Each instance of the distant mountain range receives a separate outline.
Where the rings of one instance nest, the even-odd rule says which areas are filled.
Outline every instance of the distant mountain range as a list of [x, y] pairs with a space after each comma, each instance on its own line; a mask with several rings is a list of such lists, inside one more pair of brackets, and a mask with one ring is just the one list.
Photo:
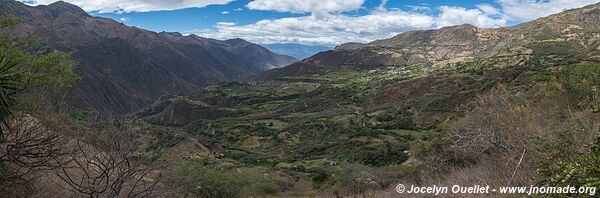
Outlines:
[[200, 87], [222, 81], [231, 81], [242, 80], [269, 69], [285, 66], [297, 61], [295, 58], [274, 53], [259, 45], [239, 39], [221, 41], [192, 35], [184, 36], [178, 33], [157, 33], [125, 25], [111, 19], [95, 17], [91, 16], [79, 7], [65, 2], [57, 2], [49, 5], [32, 7], [13, 0], [0, 0], [0, 13], [10, 17], [22, 19], [22, 23], [15, 28], [15, 33], [21, 36], [30, 35], [50, 49], [57, 49], [67, 52], [73, 52], [73, 57], [80, 65], [77, 72], [84, 78], [70, 92], [69, 103], [77, 107], [104, 112], [126, 113], [135, 110], [160, 96], [167, 94], [187, 93]]
[[[349, 43], [338, 46], [333, 50], [319, 53], [302, 61], [286, 67], [265, 72], [255, 78], [261, 80], [282, 78], [292, 76], [304, 76], [325, 73], [346, 66], [376, 67], [381, 66], [404, 66], [428, 68], [442, 67], [459, 64], [463, 62], [494, 58], [503, 60], [508, 63], [518, 63], [536, 57], [556, 56], [558, 54], [565, 57], [578, 57], [575, 59], [592, 60], [598, 60], [600, 56], [599, 44], [600, 36], [600, 4], [595, 4], [579, 9], [569, 10], [564, 12], [515, 26], [492, 29], [483, 29], [468, 25], [452, 26], [434, 30], [423, 30], [406, 32], [391, 38], [371, 42], [366, 44], [358, 43]], [[556, 61], [551, 59], [546, 61]]]
[[307, 58], [316, 54], [320, 52], [330, 50], [334, 48], [334, 46], [318, 45], [306, 45], [290, 43], [278, 43], [274, 44], [263, 44], [263, 46], [272, 51], [276, 53], [281, 54], [288, 55], [296, 58], [300, 60]]

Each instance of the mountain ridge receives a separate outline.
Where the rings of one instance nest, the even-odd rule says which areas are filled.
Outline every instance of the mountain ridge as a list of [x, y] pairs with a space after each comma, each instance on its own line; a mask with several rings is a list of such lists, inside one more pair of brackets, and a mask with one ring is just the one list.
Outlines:
[[[443, 67], [458, 63], [494, 57], [506, 58], [512, 56], [518, 62], [522, 62], [542, 53], [554, 46], [565, 45], [580, 46], [575, 48], [582, 51], [564, 51], [560, 53], [569, 53], [574, 56], [585, 56], [594, 60], [599, 57], [596, 49], [600, 28], [594, 25], [585, 25], [600, 23], [600, 4], [594, 4], [578, 9], [574, 9], [514, 26], [493, 29], [479, 28], [467, 24], [447, 27], [431, 30], [419, 30], [406, 32], [387, 39], [378, 40], [368, 43], [348, 43], [338, 46], [333, 50], [324, 52], [286, 67], [272, 70], [263, 73], [256, 77], [257, 80], [265, 80], [283, 78], [293, 76], [320, 74], [337, 69], [344, 66], [407, 66], [430, 67]], [[341, 59], [336, 61], [330, 61], [333, 59]]]
[[180, 34], [158, 33], [134, 27], [130, 27], [111, 19], [97, 17], [93, 17], [77, 6], [61, 1], [49, 5], [31, 6], [11, 0], [0, 0], [0, 12], [7, 16], [21, 19], [22, 23], [14, 28], [14, 34], [21, 36], [31, 36], [46, 45], [47, 49], [56, 49], [67, 52], [73, 52], [73, 58], [80, 63], [79, 74], [84, 77], [73, 89], [69, 90], [69, 104], [84, 109], [110, 113], [127, 113], [135, 110], [163, 95], [187, 93], [204, 86], [223, 81], [233, 81], [242, 80], [266, 70], [287, 65], [297, 61], [294, 57], [276, 54], [261, 46], [239, 39], [222, 41], [194, 36], [184, 36]]
[[[514, 165], [505, 166], [507, 161], [516, 160], [526, 149], [528, 157], [523, 161], [519, 185], [526, 186], [548, 178], [557, 178], [554, 172], [540, 177], [539, 173], [549, 164], [564, 163], [571, 155], [560, 158], [550, 157], [553, 150], [561, 153], [568, 149], [579, 152], [597, 137], [599, 115], [600, 53], [600, 6], [595, 5], [551, 16], [515, 27], [480, 29], [467, 24], [433, 30], [415, 31], [367, 44], [350, 43], [316, 55], [287, 67], [268, 71], [255, 81], [217, 84], [186, 96], [165, 97], [137, 113], [135, 119], [141, 119], [153, 125], [179, 128], [196, 138], [199, 142], [224, 157], [210, 162], [218, 170], [234, 161], [240, 164], [234, 169], [268, 170], [263, 172], [278, 175], [290, 182], [291, 189], [283, 192], [320, 192], [330, 190], [349, 189], [340, 196], [353, 196], [359, 182], [364, 188], [382, 192], [373, 196], [387, 197], [395, 192], [393, 188], [398, 183], [454, 184], [458, 181], [465, 183], [478, 183], [483, 177], [487, 183], [502, 185], [515, 175], [493, 173], [514, 171]], [[312, 184], [313, 188], [297, 189], [304, 183]], [[315, 180], [315, 172], [322, 172], [323, 178]], [[588, 143], [572, 144], [576, 138]], [[422, 180], [433, 175], [440, 178]], [[592, 174], [583, 172], [582, 179]]]

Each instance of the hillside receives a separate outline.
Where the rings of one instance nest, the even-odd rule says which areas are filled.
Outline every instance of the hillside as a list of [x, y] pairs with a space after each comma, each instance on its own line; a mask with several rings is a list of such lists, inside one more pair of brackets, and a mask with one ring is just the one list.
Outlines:
[[[21, 9], [11, 8], [20, 4], [1, 4], [0, 9], [21, 10], [12, 14], [33, 19], [16, 28], [17, 33], [33, 32], [51, 46], [74, 52], [74, 58], [81, 62], [80, 72], [85, 80], [72, 90], [73, 100], [99, 102], [101, 110], [124, 109], [133, 113], [119, 116], [109, 116], [83, 111], [56, 113], [54, 109], [28, 104], [41, 110], [16, 110], [13, 117], [3, 117], [12, 122], [0, 122], [0, 129], [7, 128], [4, 142], [0, 141], [0, 160], [7, 165], [0, 167], [0, 174], [31, 178], [30, 185], [1, 180], [0, 193], [20, 197], [43, 197], [48, 194], [66, 197], [414, 197], [411, 193], [398, 194], [396, 186], [489, 186], [493, 189], [504, 187], [581, 187], [588, 190], [600, 188], [600, 16], [600, 3], [560, 13], [511, 27], [484, 29], [463, 25], [402, 33], [391, 38], [367, 43], [347, 43], [285, 67], [264, 71], [284, 63], [288, 59], [240, 39], [222, 41], [165, 32], [155, 33], [121, 25], [111, 20], [92, 17], [68, 4], [58, 3], [49, 6]], [[439, 197], [595, 197], [596, 190], [583, 193], [546, 194], [506, 193], [459, 194], [445, 193]], [[11, 68], [0, 71], [9, 74], [0, 76], [12, 81]], [[8, 91], [21, 81], [5, 83]], [[243, 79], [252, 74], [258, 74], [249, 81], [229, 81]], [[22, 99], [15, 93], [6, 99]], [[4, 106], [11, 106], [12, 100], [4, 100]], [[37, 169], [28, 169], [30, 160]], [[430, 197], [434, 195], [422, 194], [415, 197]], [[142, 108], [126, 108], [134, 104]]]
[[[372, 43], [343, 45], [334, 50], [320, 53], [308, 59], [283, 68], [271, 70], [259, 75], [256, 81], [213, 85], [190, 95], [164, 97], [138, 112], [133, 119], [155, 126], [178, 128], [187, 137], [193, 137], [219, 157], [185, 160], [178, 170], [206, 172], [232, 166], [229, 172], [217, 172], [223, 176], [234, 173], [241, 177], [249, 177], [257, 171], [267, 176], [271, 181], [268, 193], [274, 190], [282, 195], [308, 195], [319, 192], [323, 196], [363, 194], [378, 197], [390, 196], [396, 183], [467, 185], [480, 182], [496, 186], [506, 185], [514, 168], [524, 148], [527, 158], [511, 184], [527, 186], [551, 173], [537, 173], [535, 168], [548, 168], [557, 159], [574, 162], [567, 157], [580, 150], [589, 151], [600, 131], [598, 108], [600, 104], [597, 79], [600, 74], [597, 23], [600, 18], [600, 4], [572, 10], [517, 26], [497, 29], [479, 29], [469, 25], [448, 27], [437, 30], [415, 31]], [[172, 180], [170, 185], [185, 185], [188, 193], [194, 186]], [[554, 145], [566, 145], [568, 141], [576, 143], [559, 151]], [[187, 176], [178, 171], [173, 177], [186, 180]], [[560, 132], [582, 130], [581, 134]], [[572, 112], [565, 117], [567, 109]]]
[[[434, 30], [423, 30], [406, 32], [389, 39], [380, 40], [365, 44], [351, 43], [340, 45], [331, 51], [323, 52], [312, 57], [284, 68], [271, 70], [260, 75], [255, 79], [276, 79], [291, 76], [318, 74], [337, 69], [344, 66], [367, 66], [371, 67], [388, 66], [413, 66], [426, 68], [437, 67], [445, 67], [454, 63], [491, 59], [504, 59], [503, 63], [517, 63], [527, 60], [532, 56], [544, 56], [557, 53], [567, 56], [577, 56], [582, 59], [598, 60], [597, 41], [600, 33], [598, 10], [599, 5], [595, 4], [580, 9], [567, 11], [537, 20], [512, 27], [506, 27], [495, 29], [483, 29], [468, 25], [453, 26]], [[567, 48], [572, 50], [562, 50]]]
[[0, 0], [0, 13], [7, 16], [21, 19], [22, 23], [12, 31], [21, 36], [29, 35], [46, 46], [40, 48], [55, 49], [67, 52], [73, 52], [73, 58], [80, 63], [79, 72], [84, 79], [70, 90], [68, 103], [76, 107], [103, 112], [125, 113], [130, 112], [165, 94], [182, 94], [216, 82], [242, 80], [266, 70], [290, 64], [298, 60], [291, 57], [273, 53], [261, 46], [238, 39], [222, 41], [194, 36], [184, 36], [178, 33], [157, 33], [125, 25], [110, 19], [94, 17], [74, 5], [63, 2], [59, 2], [46, 6], [31, 7], [12, 0]]

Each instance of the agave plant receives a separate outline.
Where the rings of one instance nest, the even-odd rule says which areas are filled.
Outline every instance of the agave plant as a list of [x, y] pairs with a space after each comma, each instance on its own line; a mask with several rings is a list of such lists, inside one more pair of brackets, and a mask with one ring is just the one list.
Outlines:
[[[12, 56], [11, 49], [9, 32], [4, 31], [0, 37], [0, 48], [2, 49], [0, 52], [0, 135], [2, 134], [4, 125], [6, 124], [9, 118], [12, 114], [11, 108], [15, 102], [16, 98], [16, 92], [18, 91], [19, 87], [20, 72], [18, 70], [18, 61]], [[11, 19], [4, 16], [0, 13], [0, 29], [4, 29], [15, 25], [19, 23], [19, 21], [15, 19]]]
[[[4, 125], [12, 114], [11, 108], [15, 101], [16, 94], [19, 88], [20, 73], [17, 67], [18, 62], [11, 58], [9, 53], [5, 52], [0, 54], [0, 120]], [[2, 132], [1, 126], [0, 128], [0, 132]]]

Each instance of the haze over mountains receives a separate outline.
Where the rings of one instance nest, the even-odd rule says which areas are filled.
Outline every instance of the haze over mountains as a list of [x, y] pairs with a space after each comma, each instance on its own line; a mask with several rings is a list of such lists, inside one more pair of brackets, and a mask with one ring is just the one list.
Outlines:
[[334, 48], [330, 46], [320, 45], [306, 45], [290, 43], [276, 43], [274, 44], [263, 44], [263, 46], [276, 53], [288, 55], [296, 58], [302, 60], [309, 57], [321, 52], [333, 49]]
[[200, 87], [222, 81], [243, 80], [253, 75], [269, 69], [285, 66], [297, 61], [294, 57], [276, 54], [261, 46], [239, 39], [221, 41], [192, 35], [184, 36], [178, 33], [157, 33], [124, 25], [111, 19], [93, 17], [78, 7], [64, 2], [59, 2], [46, 6], [31, 7], [13, 0], [0, 0], [0, 12], [7, 16], [21, 19], [23, 23], [14, 29], [15, 33], [22, 36], [29, 35], [44, 44], [49, 49], [57, 49], [68, 52], [73, 52], [73, 58], [80, 63], [79, 72], [83, 79], [69, 93], [69, 103], [82, 108], [104, 112], [126, 113], [135, 110], [160, 96], [167, 94], [187, 93]]

